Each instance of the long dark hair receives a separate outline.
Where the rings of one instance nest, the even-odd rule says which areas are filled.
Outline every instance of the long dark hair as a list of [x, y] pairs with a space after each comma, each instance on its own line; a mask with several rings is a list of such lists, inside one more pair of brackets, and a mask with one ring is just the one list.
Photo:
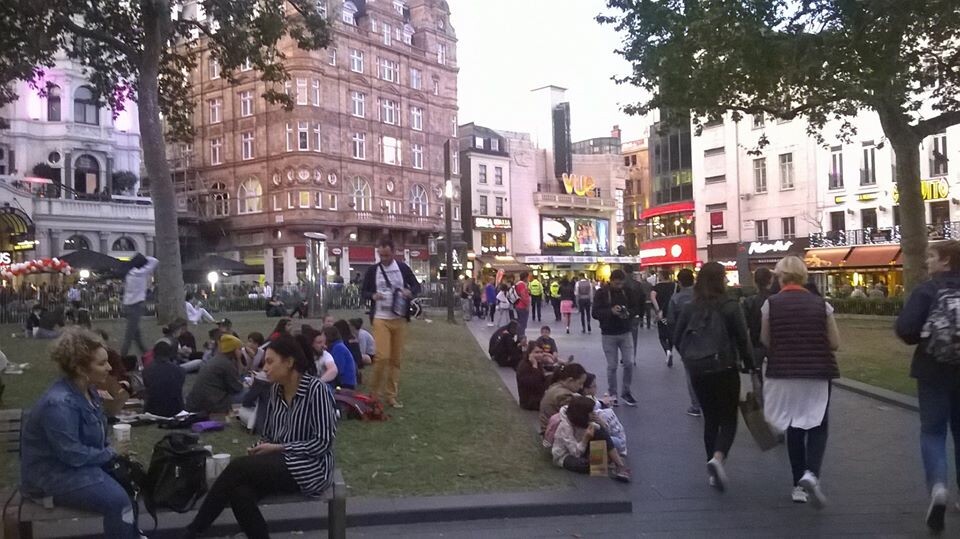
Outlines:
[[277, 323], [272, 333], [278, 333], [282, 335], [289, 334], [289, 324], [291, 323], [291, 319], [287, 318], [281, 318]]
[[302, 375], [316, 375], [316, 366], [310, 355], [309, 359], [304, 353], [303, 348], [292, 335], [285, 334], [267, 344], [267, 350], [272, 350], [280, 356], [289, 359], [293, 360], [293, 368]]
[[708, 262], [702, 266], [698, 275], [694, 289], [694, 301], [702, 303], [715, 302], [725, 295], [726, 291], [725, 278], [725, 268], [720, 264], [716, 262]]
[[572, 398], [567, 406], [566, 415], [569, 422], [574, 426], [580, 428], [588, 428], [590, 420], [590, 415], [593, 411], [595, 406], [594, 400], [588, 397], [578, 395]]
[[339, 332], [342, 340], [346, 343], [350, 342], [355, 336], [353, 329], [346, 320], [341, 319], [341, 320], [336, 321], [333, 325]]
[[582, 365], [575, 363], [569, 363], [565, 364], [562, 364], [554, 370], [554, 372], [550, 380], [550, 385], [570, 379], [577, 379], [587, 374], [587, 372]]

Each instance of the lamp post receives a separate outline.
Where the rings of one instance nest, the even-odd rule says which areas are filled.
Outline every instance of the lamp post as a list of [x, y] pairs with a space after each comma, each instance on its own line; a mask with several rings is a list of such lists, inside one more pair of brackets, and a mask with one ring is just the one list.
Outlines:
[[451, 144], [448, 139], [444, 144], [444, 151], [445, 157], [444, 161], [445, 177], [444, 200], [445, 233], [446, 261], [446, 288], [447, 310], [447, 320], [450, 324], [455, 322], [454, 307], [454, 302], [455, 298], [454, 291], [453, 252], [452, 223], [452, 202], [454, 191], [451, 175], [452, 156], [451, 153]]
[[211, 291], [215, 293], [215, 288], [219, 280], [219, 275], [216, 271], [212, 271], [208, 273], [207, 278], [208, 281], [211, 286]]
[[324, 299], [326, 283], [326, 272], [328, 264], [327, 251], [327, 237], [324, 233], [312, 232], [305, 232], [307, 252], [307, 265], [306, 278], [308, 286], [309, 304], [309, 312], [315, 316], [324, 316], [325, 303]]

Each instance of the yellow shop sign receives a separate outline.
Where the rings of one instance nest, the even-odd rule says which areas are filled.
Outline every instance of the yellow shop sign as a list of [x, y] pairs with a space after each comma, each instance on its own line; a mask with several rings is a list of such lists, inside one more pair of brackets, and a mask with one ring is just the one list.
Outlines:
[[562, 181], [567, 194], [574, 194], [578, 196], [596, 196], [596, 184], [593, 177], [580, 175], [568, 174], [564, 173], [562, 176]]
[[[950, 195], [950, 186], [948, 181], [944, 178], [939, 179], [925, 180], [921, 180], [921, 193], [923, 201], [934, 201], [947, 199]], [[892, 196], [895, 203], [899, 203], [899, 193], [896, 183], [893, 188]]]

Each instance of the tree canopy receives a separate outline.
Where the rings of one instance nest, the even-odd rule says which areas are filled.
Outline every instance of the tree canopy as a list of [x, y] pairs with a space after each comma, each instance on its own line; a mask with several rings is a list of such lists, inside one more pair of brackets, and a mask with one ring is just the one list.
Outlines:
[[249, 62], [266, 84], [265, 100], [292, 108], [291, 98], [283, 92], [283, 82], [289, 79], [282, 48], [287, 38], [304, 50], [324, 49], [331, 38], [326, 20], [325, 1], [313, 0], [9, 0], [0, 3], [0, 107], [16, 99], [15, 80], [30, 81], [41, 93], [45, 91], [43, 75], [63, 55], [81, 66], [99, 101], [108, 105], [116, 114], [129, 102], [137, 102], [146, 175], [150, 178], [156, 218], [157, 254], [159, 259], [160, 317], [165, 321], [184, 315], [183, 288], [174, 192], [165, 150], [165, 139], [192, 141], [190, 71], [196, 67], [199, 52], [206, 51], [221, 65], [223, 77], [230, 83], [240, 66]]
[[960, 1], [945, 0], [607, 0], [612, 12], [598, 16], [599, 22], [611, 24], [626, 37], [620, 54], [632, 64], [632, 72], [617, 80], [648, 90], [650, 99], [624, 108], [627, 112], [638, 114], [657, 109], [691, 111], [697, 129], [705, 119], [731, 111], [736, 121], [744, 114], [765, 114], [782, 119], [805, 118], [809, 133], [822, 142], [822, 128], [833, 119], [842, 122], [841, 137], [847, 139], [855, 133], [851, 118], [864, 108], [876, 111], [897, 156], [897, 179], [900, 191], [906, 279], [909, 285], [923, 277], [926, 239], [919, 183], [919, 142], [960, 121]]

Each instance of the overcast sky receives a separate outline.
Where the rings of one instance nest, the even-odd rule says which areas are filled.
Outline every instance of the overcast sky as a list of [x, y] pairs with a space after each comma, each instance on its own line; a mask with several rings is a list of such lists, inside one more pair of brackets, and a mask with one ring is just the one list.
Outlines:
[[641, 94], [637, 89], [614, 83], [610, 77], [627, 73], [630, 68], [623, 58], [613, 52], [619, 46], [620, 38], [611, 26], [598, 24], [593, 17], [606, 10], [604, 0], [448, 0], [458, 43], [460, 124], [473, 122], [490, 128], [523, 131], [532, 130], [525, 115], [530, 90], [550, 84], [566, 88], [571, 107], [572, 141], [608, 136], [614, 123], [622, 126], [624, 142], [642, 137], [645, 124], [640, 118], [627, 116], [621, 110], [621, 105], [638, 101]]

